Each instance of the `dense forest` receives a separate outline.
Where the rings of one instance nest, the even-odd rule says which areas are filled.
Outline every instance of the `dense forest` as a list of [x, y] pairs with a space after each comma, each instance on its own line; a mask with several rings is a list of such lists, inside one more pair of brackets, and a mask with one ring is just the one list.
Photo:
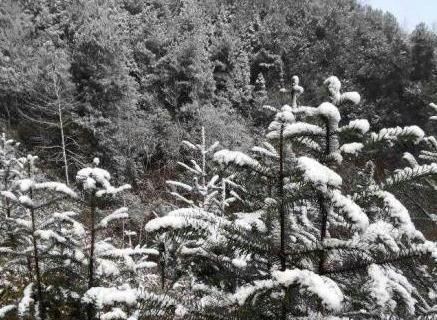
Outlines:
[[190, 319], [431, 319], [437, 316], [437, 208], [437, 129], [437, 34], [425, 24], [418, 24], [411, 33], [402, 29], [394, 16], [350, 0], [4, 0], [0, 1], [0, 255], [0, 319], [127, 319], [131, 320]]

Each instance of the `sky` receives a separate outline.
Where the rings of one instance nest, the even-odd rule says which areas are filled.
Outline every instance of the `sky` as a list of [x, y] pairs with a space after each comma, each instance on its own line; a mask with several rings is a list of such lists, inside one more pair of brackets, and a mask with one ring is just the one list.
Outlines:
[[409, 31], [411, 31], [418, 23], [423, 22], [427, 23], [431, 27], [437, 27], [437, 0], [364, 0], [361, 2], [383, 10], [390, 12], [396, 16], [400, 25]]

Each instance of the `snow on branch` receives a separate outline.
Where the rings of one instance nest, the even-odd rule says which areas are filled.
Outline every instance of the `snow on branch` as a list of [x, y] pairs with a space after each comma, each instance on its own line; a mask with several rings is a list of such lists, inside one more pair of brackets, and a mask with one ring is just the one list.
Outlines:
[[84, 295], [82, 299], [83, 303], [88, 303], [95, 304], [98, 309], [103, 309], [104, 306], [111, 306], [117, 303], [121, 303], [126, 305], [131, 306], [137, 303], [138, 293], [137, 289], [132, 289], [128, 286], [122, 288], [112, 287], [94, 287], [89, 289]]
[[342, 182], [342, 179], [339, 175], [329, 168], [321, 164], [317, 160], [305, 156], [297, 158], [297, 168], [303, 172], [303, 177], [305, 181], [311, 183], [313, 187], [323, 192], [327, 191], [328, 187], [333, 187], [335, 188], [341, 186]]
[[111, 221], [121, 219], [125, 219], [129, 218], [128, 209], [127, 207], [123, 207], [114, 211], [114, 212], [107, 216], [102, 219], [98, 225], [98, 227], [104, 228], [107, 227], [108, 223]]
[[242, 152], [238, 151], [232, 151], [225, 149], [219, 151], [215, 153], [213, 159], [218, 163], [224, 165], [228, 165], [232, 164], [244, 168], [248, 168], [265, 175], [269, 175], [269, 170], [261, 165], [258, 161], [254, 159]]
[[365, 231], [369, 224], [369, 220], [367, 216], [363, 211], [360, 206], [357, 205], [354, 201], [349, 198], [345, 196], [338, 190], [333, 190], [329, 195], [331, 201], [334, 207], [339, 209], [343, 213], [346, 215], [349, 220], [353, 222], [356, 227], [361, 231]]
[[407, 167], [403, 169], [397, 170], [392, 176], [388, 178], [383, 182], [381, 187], [384, 188], [391, 187], [401, 183], [405, 183], [413, 180], [418, 179], [432, 175], [437, 175], [437, 163], [430, 163], [432, 164], [418, 165], [412, 168], [411, 167]]
[[423, 130], [417, 126], [408, 126], [403, 128], [399, 127], [391, 128], [385, 128], [381, 129], [378, 133], [372, 132], [369, 139], [369, 143], [376, 143], [385, 141], [391, 144], [398, 141], [411, 141], [415, 144], [417, 144], [424, 139], [425, 135]]
[[344, 299], [343, 293], [335, 282], [326, 276], [321, 276], [309, 270], [291, 269], [283, 271], [274, 271], [272, 275], [276, 282], [285, 287], [288, 287], [294, 284], [298, 284], [301, 288], [320, 298], [324, 306], [332, 310], [340, 310]]

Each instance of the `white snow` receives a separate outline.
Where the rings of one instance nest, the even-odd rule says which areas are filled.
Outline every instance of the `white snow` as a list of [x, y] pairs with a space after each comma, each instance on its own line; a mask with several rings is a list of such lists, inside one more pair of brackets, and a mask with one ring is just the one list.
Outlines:
[[362, 134], [366, 134], [370, 129], [370, 125], [367, 119], [358, 119], [350, 121], [348, 125], [341, 128], [340, 130], [342, 131], [346, 129], [353, 129], [361, 133]]
[[33, 290], [33, 283], [31, 283], [27, 285], [23, 291], [23, 296], [20, 301], [18, 305], [18, 314], [21, 316], [25, 316], [29, 311], [30, 306], [33, 302], [34, 304], [34, 299], [32, 298]]
[[167, 216], [156, 218], [150, 221], [146, 224], [145, 229], [148, 232], [154, 232], [160, 229], [164, 229], [168, 228], [175, 229], [181, 229], [189, 225], [189, 224], [186, 218], [179, 216], [175, 216], [167, 215]]
[[168, 180], [167, 179], [166, 183], [171, 186], [180, 187], [186, 190], [187, 191], [192, 191], [193, 188], [190, 186], [184, 183], [176, 181]]
[[18, 200], [19, 200], [19, 203], [26, 207], [30, 208], [34, 206], [33, 200], [28, 196], [26, 195], [21, 195]]
[[102, 219], [98, 225], [100, 227], [107, 227], [108, 223], [114, 220], [122, 219], [126, 219], [129, 218], [128, 209], [127, 207], [123, 207], [118, 209], [109, 215]]
[[414, 314], [416, 301], [413, 297], [412, 294], [415, 289], [402, 274], [388, 267], [383, 267], [373, 264], [368, 267], [368, 273], [371, 280], [368, 285], [368, 288], [370, 292], [370, 296], [374, 299], [379, 306], [384, 307], [388, 307], [392, 310], [396, 307], [398, 298], [405, 304], [407, 312], [410, 314]]
[[322, 192], [326, 192], [328, 186], [331, 187], [339, 187], [342, 183], [342, 179], [339, 175], [329, 168], [321, 164], [317, 160], [307, 157], [299, 157], [297, 160], [298, 164], [297, 167], [303, 171], [303, 176], [305, 181], [309, 182], [316, 188], [322, 191]]
[[120, 308], [113, 308], [111, 311], [107, 312], [100, 316], [100, 320], [114, 320], [127, 319], [127, 314]]
[[66, 242], [66, 239], [54, 231], [49, 229], [50, 230], [36, 230], [34, 234], [37, 237], [41, 239], [46, 240], [54, 239], [59, 242], [63, 243]]
[[6, 315], [8, 313], [16, 308], [16, 306], [14, 305], [5, 305], [7, 306], [0, 307], [0, 319], [4, 318]]
[[346, 92], [342, 94], [341, 95], [341, 101], [343, 102], [344, 100], [352, 102], [354, 104], [359, 104], [361, 100], [361, 97], [359, 93], [354, 91], [355, 92]]
[[349, 198], [345, 196], [338, 190], [333, 190], [331, 194], [330, 193], [330, 198], [334, 207], [339, 209], [341, 212], [345, 213], [349, 220], [351, 220], [363, 233], [369, 225], [369, 220], [366, 214], [362, 211], [361, 207], [357, 205], [354, 201]]
[[233, 297], [237, 303], [241, 306], [245, 304], [247, 299], [259, 291], [270, 289], [274, 287], [274, 282], [271, 280], [256, 280], [251, 284], [240, 287], [237, 290], [234, 294]]
[[76, 198], [77, 194], [70, 188], [64, 184], [63, 183], [55, 182], [44, 182], [42, 183], [38, 183], [34, 184], [34, 188], [37, 189], [43, 189], [63, 193], [70, 196], [71, 197]]
[[98, 275], [111, 276], [116, 276], [120, 274], [120, 270], [117, 266], [117, 264], [112, 261], [106, 259], [102, 259], [98, 258], [97, 261], [98, 266], [96, 271]]
[[236, 221], [235, 219], [235, 224], [239, 227], [248, 231], [252, 231], [255, 227], [259, 232], [264, 232], [266, 231], [266, 227], [264, 223], [261, 219], [263, 212], [261, 211], [255, 211], [257, 212], [247, 213], [234, 213], [237, 217]]
[[215, 161], [221, 164], [227, 165], [231, 163], [241, 166], [257, 166], [260, 164], [256, 160], [250, 157], [242, 152], [236, 151], [232, 151], [224, 149], [219, 151], [214, 154], [214, 161]]
[[111, 177], [108, 171], [97, 167], [93, 168], [87, 167], [79, 170], [76, 176], [76, 181], [81, 184], [84, 190], [96, 190], [96, 196], [101, 197], [106, 194], [112, 195], [131, 188], [131, 186], [127, 184], [123, 185], [119, 187], [115, 187], [110, 184]]
[[[303, 122], [295, 122], [297, 123], [287, 124], [283, 131], [283, 138], [290, 138], [296, 136], [306, 136], [304, 135], [313, 136], [319, 136], [324, 134], [324, 130], [319, 126]], [[278, 130], [268, 132], [267, 137], [269, 139], [278, 139], [280, 136], [280, 131]]]
[[338, 124], [341, 119], [340, 113], [337, 107], [332, 104], [328, 102], [323, 102], [325, 103], [320, 104], [317, 110], [318, 115], [324, 117], [329, 121], [330, 125], [334, 126], [334, 125]]
[[387, 208], [389, 216], [394, 219], [396, 224], [400, 226], [397, 227], [411, 238], [414, 238], [422, 234], [418, 231], [417, 231], [413, 223], [412, 223], [410, 215], [408, 211], [396, 197], [392, 194], [386, 191], [380, 191], [378, 194], [379, 197], [383, 199], [385, 207]]
[[385, 140], [391, 142], [393, 142], [399, 139], [404, 137], [411, 138], [413, 143], [417, 144], [424, 139], [425, 135], [424, 131], [420, 127], [416, 126], [410, 126], [402, 128], [401, 127], [389, 128], [385, 128], [381, 129], [378, 133], [372, 132], [371, 135], [371, 140], [375, 142]]
[[0, 194], [1, 195], [6, 198], [14, 202], [17, 202], [18, 200], [17, 198], [12, 192], [8, 191], [1, 191]]
[[303, 290], [306, 290], [320, 298], [322, 302], [327, 308], [337, 311], [341, 309], [344, 298], [343, 293], [335, 282], [329, 278], [324, 276], [321, 276], [309, 270], [291, 269], [283, 271], [276, 271], [272, 272], [272, 276], [277, 282], [283, 286], [288, 287], [294, 284], [297, 284], [301, 286]]
[[138, 293], [136, 289], [132, 289], [127, 286], [122, 288], [112, 287], [94, 287], [89, 289], [84, 295], [82, 299], [83, 303], [94, 303], [98, 309], [102, 309], [104, 306], [108, 306], [112, 305], [116, 303], [121, 303], [132, 306], [137, 302]]
[[360, 152], [361, 152], [364, 147], [363, 143], [353, 142], [352, 143], [344, 144], [340, 147], [340, 151], [346, 154], [355, 155], [356, 155]]

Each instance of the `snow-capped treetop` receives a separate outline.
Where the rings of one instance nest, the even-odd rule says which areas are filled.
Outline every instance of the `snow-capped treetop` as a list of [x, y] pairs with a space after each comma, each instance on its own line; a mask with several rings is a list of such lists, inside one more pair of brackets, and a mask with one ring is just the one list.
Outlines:
[[87, 167], [82, 169], [77, 172], [76, 179], [77, 182], [83, 190], [87, 191], [94, 192], [97, 197], [101, 197], [107, 194], [112, 195], [131, 188], [131, 186], [127, 184], [117, 187], [112, 186], [110, 182], [111, 176], [109, 172], [103, 169], [97, 167], [97, 166], [98, 161], [94, 161], [94, 165], [96, 165], [96, 167]]
[[348, 101], [354, 104], [359, 104], [359, 103], [361, 99], [360, 95], [356, 92], [347, 92], [342, 94], [340, 91], [341, 87], [341, 83], [339, 79], [335, 76], [331, 76], [325, 80], [324, 84], [330, 96], [331, 102], [336, 105], [340, 105]]

